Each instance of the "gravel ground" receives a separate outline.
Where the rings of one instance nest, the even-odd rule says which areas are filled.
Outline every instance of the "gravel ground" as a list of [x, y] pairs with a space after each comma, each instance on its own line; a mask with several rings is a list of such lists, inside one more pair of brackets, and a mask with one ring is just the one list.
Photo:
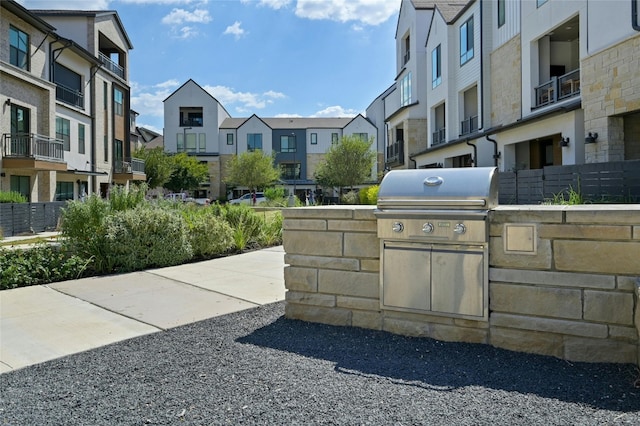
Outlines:
[[427, 424], [481, 425], [488, 424], [567, 425], [640, 424], [640, 389], [633, 386], [639, 371], [632, 365], [571, 363], [550, 357], [511, 352], [484, 345], [439, 342], [431, 339], [405, 337], [377, 331], [322, 325], [284, 319], [284, 306], [281, 302], [134, 339], [0, 375], [0, 425], [98, 425], [338, 424], [408, 425]]

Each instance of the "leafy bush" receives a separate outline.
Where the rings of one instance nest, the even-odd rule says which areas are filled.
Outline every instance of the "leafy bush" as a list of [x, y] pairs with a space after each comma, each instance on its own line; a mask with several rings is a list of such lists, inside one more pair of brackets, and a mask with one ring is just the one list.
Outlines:
[[278, 245], [282, 243], [282, 233], [283, 217], [281, 212], [276, 212], [269, 220], [265, 220], [260, 233], [258, 237], [258, 243], [263, 246], [269, 246]]
[[359, 200], [359, 198], [358, 191], [349, 191], [341, 196], [341, 200], [343, 204], [347, 204], [352, 205], [358, 204]]
[[261, 232], [261, 229], [264, 225], [264, 219], [255, 212], [252, 208], [247, 205], [231, 205], [222, 211], [224, 218], [229, 224], [233, 230], [233, 235], [235, 248], [239, 250], [244, 250], [251, 242], [257, 242]]
[[264, 192], [265, 197], [269, 200], [277, 200], [284, 199], [285, 197], [285, 189], [282, 187], [271, 187], [265, 189]]
[[92, 259], [84, 259], [77, 255], [73, 255], [61, 248], [42, 243], [28, 249], [6, 249], [0, 248], [0, 290], [60, 281], [79, 278], [88, 268]]
[[133, 185], [128, 189], [123, 186], [116, 186], [112, 187], [109, 193], [109, 202], [110, 208], [114, 211], [122, 211], [134, 208], [141, 204], [146, 203], [146, 199], [147, 185], [143, 183], [139, 186]]
[[197, 208], [184, 209], [183, 216], [188, 227], [189, 240], [193, 250], [194, 257], [206, 258], [229, 251], [233, 246], [233, 231], [230, 225], [218, 213], [219, 209], [205, 209]]
[[186, 223], [179, 214], [170, 210], [159, 208], [140, 206], [134, 209], [116, 212], [105, 219], [105, 251], [110, 254], [106, 264], [112, 271], [127, 272], [153, 267], [171, 266], [183, 263], [192, 258], [193, 252], [189, 239], [188, 229]]
[[0, 191], [0, 203], [24, 203], [28, 201], [27, 198], [18, 192], [13, 191], [9, 192], [4, 191]]
[[378, 185], [368, 187], [364, 188], [359, 191], [359, 198], [360, 204], [369, 205], [377, 205], [377, 197], [379, 189]]

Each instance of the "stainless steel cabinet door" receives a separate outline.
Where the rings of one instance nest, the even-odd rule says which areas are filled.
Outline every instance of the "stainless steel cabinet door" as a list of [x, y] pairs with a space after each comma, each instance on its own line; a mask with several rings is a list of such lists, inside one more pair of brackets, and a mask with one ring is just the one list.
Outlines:
[[430, 282], [431, 272], [431, 254], [429, 245], [424, 245], [405, 243], [394, 244], [386, 241], [383, 252], [383, 268], [381, 292], [382, 305], [387, 307], [418, 310], [431, 310], [431, 286]]

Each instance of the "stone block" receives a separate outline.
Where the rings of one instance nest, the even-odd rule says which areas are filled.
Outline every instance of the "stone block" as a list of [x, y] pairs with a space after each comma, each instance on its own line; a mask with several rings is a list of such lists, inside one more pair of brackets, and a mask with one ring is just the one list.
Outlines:
[[621, 340], [625, 340], [631, 342], [638, 342], [638, 331], [634, 326], [628, 327], [612, 325], [609, 325], [609, 336], [614, 339]]
[[344, 233], [344, 254], [346, 257], [369, 258], [379, 258], [380, 254], [380, 249], [379, 240], [375, 233]]
[[337, 257], [343, 255], [343, 234], [338, 232], [314, 232], [294, 230], [283, 230], [283, 246], [286, 253], [293, 254], [297, 254], [321, 256], [333, 256]]
[[633, 226], [632, 238], [635, 240], [640, 240], [640, 226]]
[[566, 271], [594, 272], [601, 273], [630, 274], [640, 274], [640, 242], [618, 242], [596, 241], [555, 240], [553, 244], [554, 250], [554, 258], [556, 269]]
[[537, 287], [518, 284], [505, 284], [491, 283], [490, 288], [490, 310], [499, 312], [531, 315], [557, 318], [578, 319], [582, 318], [582, 292], [578, 289], [566, 289], [547, 287]]
[[361, 311], [354, 310], [352, 313], [352, 326], [357, 327], [365, 328], [367, 329], [382, 330], [382, 314], [379, 312], [375, 312]]
[[360, 262], [360, 270], [370, 272], [379, 272], [380, 270], [380, 260], [378, 259], [361, 259]]
[[317, 292], [318, 281], [317, 279], [318, 271], [315, 269], [288, 266], [284, 268], [284, 277], [286, 289], [290, 290], [308, 292]]
[[567, 206], [551, 206], [547, 205], [541, 206], [528, 205], [526, 206], [497, 206], [491, 213], [491, 224], [517, 223], [563, 223], [563, 213]]
[[373, 214], [377, 206], [371, 205], [362, 205], [358, 206], [353, 206], [353, 218], [356, 220], [369, 220], [375, 222], [377, 217]]
[[358, 259], [339, 257], [311, 256], [313, 255], [293, 255], [285, 254], [285, 263], [294, 266], [324, 269], [346, 270], [351, 271], [357, 271], [361, 269], [360, 263]]
[[317, 220], [295, 219], [283, 219], [283, 230], [299, 230], [322, 231], [327, 230], [327, 220]]
[[332, 325], [345, 326], [350, 326], [352, 314], [350, 310], [305, 305], [290, 303], [286, 303], [285, 308], [285, 317], [291, 319], [304, 320], [302, 321], [314, 322]]
[[287, 291], [285, 294], [285, 300], [292, 303], [299, 304], [319, 306], [328, 307], [336, 307], [336, 299], [335, 295], [330, 295], [315, 293], [309, 293], [293, 291]]
[[480, 321], [458, 318], [453, 318], [453, 324], [457, 326], [468, 328], [473, 328], [488, 329], [489, 327], [489, 322], [487, 321]]
[[384, 312], [385, 318], [403, 320], [426, 323], [432, 323], [445, 324], [454, 325], [454, 319], [449, 316], [442, 316], [416, 313], [399, 311], [385, 310]]
[[293, 208], [286, 208], [282, 209], [283, 219], [301, 218], [306, 220], [311, 219], [344, 219], [349, 220], [353, 218], [353, 210], [350, 208], [346, 208], [343, 206], [317, 206], [315, 207]]
[[377, 229], [377, 223], [374, 221], [355, 221], [329, 220], [327, 224], [327, 229], [331, 231], [350, 231], [361, 232], [376, 233]]
[[609, 225], [638, 225], [638, 218], [640, 215], [640, 205], [627, 204], [622, 208], [617, 205], [591, 205], [573, 206], [566, 211], [566, 223], [579, 223]]
[[544, 224], [539, 227], [539, 232], [540, 238], [551, 239], [581, 239], [604, 240], [610, 240], [614, 239], [619, 240], [630, 239], [631, 235], [631, 228], [627, 226], [588, 225], [568, 224], [559, 225], [551, 224]]
[[587, 288], [604, 289], [612, 289], [616, 288], [616, 277], [612, 275], [586, 274], [562, 272], [539, 271], [512, 269], [494, 268], [490, 268], [489, 273], [489, 278], [490, 282], [518, 283], [524, 284], [543, 285], [559, 287]]
[[594, 291], [588, 290], [584, 292], [584, 320], [614, 324], [633, 325], [633, 316], [634, 302], [632, 293]]
[[379, 274], [376, 273], [362, 272], [336, 271], [330, 270], [320, 270], [319, 275], [318, 290], [323, 293], [333, 294], [347, 296], [356, 296], [368, 298], [374, 298], [379, 297]]
[[489, 245], [489, 262], [491, 267], [513, 268], [532, 269], [550, 269], [552, 257], [550, 240], [539, 240], [537, 243], [537, 251], [535, 255], [525, 254], [512, 254], [504, 252], [504, 245], [501, 237], [491, 237]]
[[535, 331], [521, 330], [498, 327], [493, 327], [490, 332], [489, 343], [493, 346], [514, 351], [539, 354], [558, 357], [562, 357], [563, 353], [563, 339], [562, 335]]
[[456, 342], [477, 343], [488, 344], [489, 329], [471, 328], [433, 323], [429, 325], [429, 337], [443, 341]]
[[342, 296], [337, 296], [337, 306], [344, 308], [380, 312], [380, 304], [379, 299], [362, 298], [358, 297]]
[[606, 339], [585, 338], [571, 337], [565, 337], [564, 346], [565, 351], [563, 358], [570, 361], [581, 362], [616, 363], [636, 363], [638, 359], [638, 345], [621, 341]]
[[608, 335], [607, 325], [601, 324], [588, 323], [583, 321], [575, 321], [560, 319], [543, 318], [528, 316], [498, 313], [491, 313], [490, 320], [491, 327], [501, 327], [553, 333], [606, 339]]

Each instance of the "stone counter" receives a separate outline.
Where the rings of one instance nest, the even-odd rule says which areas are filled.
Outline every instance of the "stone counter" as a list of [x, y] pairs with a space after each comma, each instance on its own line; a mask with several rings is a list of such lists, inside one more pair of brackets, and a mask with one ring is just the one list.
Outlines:
[[422, 314], [384, 310], [380, 306], [380, 242], [376, 235], [375, 206], [330, 206], [284, 209], [283, 229], [285, 255], [286, 317], [313, 322], [377, 329], [405, 335], [429, 337], [441, 340], [483, 343], [507, 349], [549, 355], [573, 361], [636, 363], [640, 365], [639, 346], [640, 310], [638, 303], [640, 288], [640, 205], [585, 205], [581, 206], [499, 206], [489, 214], [489, 322]]

